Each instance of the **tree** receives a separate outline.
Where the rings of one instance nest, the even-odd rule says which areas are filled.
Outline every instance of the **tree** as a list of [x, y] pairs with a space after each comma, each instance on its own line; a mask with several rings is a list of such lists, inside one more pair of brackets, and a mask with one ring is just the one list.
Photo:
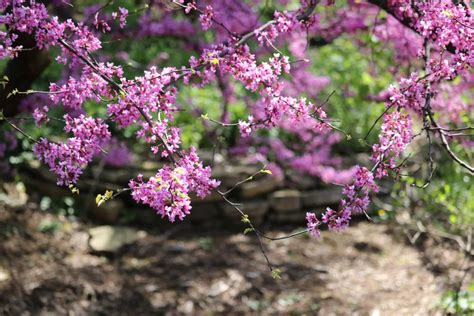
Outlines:
[[[472, 80], [474, 19], [470, 7], [462, 1], [438, 0], [419, 2], [404, 0], [348, 1], [344, 4], [315, 0], [290, 1], [281, 0], [271, 6], [268, 1], [204, 1], [164, 0], [139, 3], [127, 2], [128, 7], [116, 7], [110, 3], [89, 6], [21, 0], [2, 0], [0, 4], [2, 30], [1, 35], [0, 58], [8, 60], [3, 81], [4, 88], [1, 95], [3, 124], [32, 142], [35, 155], [57, 175], [58, 185], [73, 188], [86, 166], [97, 156], [118, 144], [110, 131], [133, 128], [137, 139], [147, 143], [152, 153], [169, 162], [152, 177], [146, 180], [140, 175], [130, 181], [128, 188], [98, 196], [97, 202], [102, 203], [120, 193], [130, 191], [134, 199], [155, 209], [159, 215], [171, 221], [182, 220], [191, 212], [190, 193], [204, 197], [214, 190], [234, 207], [258, 238], [276, 239], [265, 235], [254, 227], [246, 214], [219, 189], [219, 181], [211, 178], [211, 167], [203, 165], [194, 146], [185, 149], [179, 122], [184, 107], [177, 102], [181, 90], [188, 86], [216, 89], [222, 94], [223, 105], [218, 116], [201, 113], [201, 119], [218, 127], [210, 133], [216, 138], [227, 128], [239, 128], [238, 148], [259, 147], [258, 159], [269, 164], [262, 172], [278, 174], [286, 167], [302, 170], [331, 183], [343, 184], [344, 197], [337, 209], [327, 208], [321, 216], [307, 212], [307, 229], [294, 235], [308, 232], [317, 237], [322, 224], [336, 231], [345, 230], [354, 214], [365, 213], [370, 202], [369, 195], [379, 190], [376, 180], [390, 175], [399, 176], [406, 160], [403, 155], [414, 138], [425, 135], [430, 146], [427, 161], [430, 170], [423, 187], [428, 185], [434, 172], [433, 142], [440, 142], [453, 161], [462, 166], [471, 177], [474, 169], [461, 154], [452, 149], [452, 142], [458, 142], [469, 152], [472, 127], [468, 125], [472, 117]], [[330, 154], [332, 145], [350, 134], [330, 118], [328, 104], [333, 93], [321, 99], [319, 91], [327, 84], [327, 79], [311, 73], [311, 58], [307, 48], [329, 45], [343, 35], [365, 33], [372, 41], [392, 45], [398, 64], [413, 69], [408, 77], [397, 66], [390, 69], [399, 82], [372, 98], [384, 101], [385, 109], [374, 121], [369, 133], [381, 122], [378, 140], [372, 146], [372, 169], [357, 165], [339, 172], [337, 160]], [[104, 46], [129, 38], [139, 46], [141, 40], [151, 37], [171, 38], [187, 48], [190, 56], [188, 62], [175, 65], [152, 66], [131, 78], [114, 57], [126, 55], [115, 50], [116, 56], [109, 56]], [[25, 114], [17, 115], [22, 112], [31, 113], [38, 128], [59, 121], [68, 137], [64, 142], [46, 137], [34, 138], [21, 124]], [[29, 90], [34, 80], [42, 74], [50, 59], [64, 66], [60, 81], [51, 82], [47, 91]], [[244, 96], [246, 116], [233, 121], [231, 99]], [[0, 154], [13, 149], [15, 142], [6, 132]], [[285, 137], [298, 140], [301, 145], [297, 150], [284, 144]], [[50, 115], [53, 107], [60, 107], [65, 114], [61, 119]], [[261, 130], [279, 130], [277, 139]], [[363, 43], [357, 43], [359, 51], [369, 52]], [[85, 108], [92, 102], [95, 106], [92, 111]], [[415, 131], [416, 122], [422, 122], [419, 131]]]

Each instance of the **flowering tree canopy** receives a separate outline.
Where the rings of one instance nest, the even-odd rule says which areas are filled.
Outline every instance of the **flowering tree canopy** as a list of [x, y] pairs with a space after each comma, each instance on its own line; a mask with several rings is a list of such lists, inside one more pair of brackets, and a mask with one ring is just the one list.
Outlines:
[[[135, 137], [147, 144], [147, 150], [168, 163], [147, 180], [141, 174], [130, 180], [128, 189], [134, 200], [149, 206], [168, 221], [183, 220], [192, 210], [190, 194], [204, 197], [214, 190], [235, 207], [259, 238], [270, 238], [254, 228], [244, 211], [228, 200], [225, 192], [219, 190], [219, 182], [211, 177], [211, 166], [204, 166], [194, 147], [184, 147], [179, 117], [183, 111], [193, 111], [179, 101], [180, 89], [187, 86], [218, 89], [222, 94], [222, 108], [217, 120], [204, 113], [196, 113], [201, 120], [221, 128], [236, 127], [241, 134], [231, 150], [238, 155], [252, 146], [259, 149], [252, 157], [268, 166], [264, 171], [279, 176], [284, 168], [292, 168], [315, 176], [325, 182], [343, 185], [343, 197], [338, 209], [327, 208], [321, 215], [307, 212], [307, 232], [317, 237], [322, 224], [335, 231], [345, 230], [354, 214], [365, 213], [370, 203], [370, 194], [378, 191], [377, 179], [400, 174], [404, 164], [405, 151], [414, 138], [425, 136], [430, 144], [440, 142], [453, 161], [461, 166], [472, 176], [474, 169], [462, 152], [454, 151], [452, 144], [456, 143], [468, 153], [472, 147], [471, 132], [474, 50], [474, 16], [469, 4], [461, 0], [430, 0], [424, 1], [392, 0], [344, 1], [340, 3], [327, 0], [276, 1], [269, 13], [268, 1], [190, 0], [139, 1], [137, 7], [113, 7], [109, 2], [83, 8], [79, 15], [72, 1], [0, 0], [0, 58], [7, 61], [0, 95], [3, 126], [12, 127], [4, 133], [0, 147], [0, 157], [15, 147], [14, 131], [32, 141], [34, 154], [57, 175], [57, 185], [73, 187], [92, 160], [107, 150], [115, 162], [126, 161], [127, 149], [113, 136], [133, 126]], [[329, 115], [328, 98], [320, 98], [320, 92], [330, 78], [314, 75], [310, 70], [312, 58], [308, 48], [329, 45], [342, 35], [364, 32], [393, 49], [398, 64], [411, 66], [409, 76], [395, 67], [389, 71], [399, 80], [371, 98], [385, 101], [385, 110], [372, 126], [381, 125], [377, 143], [370, 144], [372, 167], [355, 166], [343, 169], [338, 158], [331, 155], [331, 147], [345, 137], [351, 137]], [[190, 56], [186, 63], [177, 65], [154, 63], [136, 77], [127, 77], [119, 60], [127, 60], [127, 53], [117, 51], [115, 57], [102, 52], [104, 45], [127, 38], [136, 41], [151, 37], [169, 37], [182, 41]], [[15, 118], [30, 113], [36, 125], [43, 128], [55, 122], [63, 125], [66, 140], [48, 137], [32, 138]], [[32, 82], [41, 75], [51, 59], [63, 66], [61, 79], [50, 83], [48, 92], [30, 90]], [[244, 100], [246, 114], [235, 121], [229, 114], [229, 105], [236, 97]], [[299, 141], [299, 152], [287, 145], [282, 139], [261, 130], [281, 130]], [[431, 147], [426, 161], [432, 174], [434, 165]], [[99, 105], [95, 114], [85, 110], [90, 101]], [[63, 118], [51, 116], [51, 109], [63, 108]], [[361, 42], [359, 50], [368, 51]]]

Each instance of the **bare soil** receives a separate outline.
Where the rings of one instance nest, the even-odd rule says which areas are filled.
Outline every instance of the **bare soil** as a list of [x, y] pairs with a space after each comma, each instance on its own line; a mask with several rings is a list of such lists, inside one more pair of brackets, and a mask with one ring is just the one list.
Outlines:
[[[164, 229], [146, 229], [146, 236], [112, 254], [93, 254], [89, 248], [87, 231], [93, 224], [70, 220], [34, 210], [19, 211], [0, 209], [0, 314], [11, 315], [112, 315], [207, 314], [264, 314], [353, 315], [432, 315], [443, 314], [438, 304], [449, 280], [448, 273], [434, 269], [424, 252], [406, 243], [406, 238], [385, 223], [358, 223], [342, 234], [323, 232], [320, 241], [305, 236], [264, 244], [272, 263], [282, 271], [280, 279], [273, 279], [264, 260], [254, 236], [222, 228], [207, 228], [194, 225], [180, 224]], [[46, 220], [61, 223], [61, 228], [50, 232], [39, 232], [38, 225]], [[457, 258], [440, 251], [441, 258], [449, 256], [454, 265]], [[289, 232], [275, 229], [268, 234], [281, 235]]]

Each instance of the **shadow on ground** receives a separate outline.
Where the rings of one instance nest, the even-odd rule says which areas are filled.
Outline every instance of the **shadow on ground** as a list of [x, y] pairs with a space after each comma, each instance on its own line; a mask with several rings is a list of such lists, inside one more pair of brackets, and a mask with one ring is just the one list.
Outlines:
[[[272, 263], [281, 270], [281, 279], [274, 280], [269, 272], [254, 236], [217, 228], [209, 229], [203, 226], [180, 224], [161, 229], [147, 229], [144, 237], [112, 254], [90, 253], [87, 230], [92, 224], [69, 221], [37, 211], [25, 211], [1, 210], [0, 273], [0, 313], [15, 315], [23, 314], [122, 315], [140, 315], [213, 312], [222, 313], [302, 313], [326, 315], [331, 314], [341, 315], [354, 314], [410, 315], [435, 313], [442, 292], [440, 280], [424, 267], [418, 251], [395, 238], [385, 224], [358, 223], [343, 234], [324, 232], [320, 241], [305, 236], [265, 244]], [[38, 224], [46, 219], [60, 221], [61, 229], [48, 233], [38, 231]], [[283, 235], [283, 231], [273, 230], [272, 235]]]

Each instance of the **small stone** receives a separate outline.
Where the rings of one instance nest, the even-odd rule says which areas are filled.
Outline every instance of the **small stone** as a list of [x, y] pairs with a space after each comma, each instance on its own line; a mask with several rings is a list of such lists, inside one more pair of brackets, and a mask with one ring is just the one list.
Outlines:
[[183, 303], [178, 305], [178, 312], [185, 314], [190, 314], [193, 312], [194, 308], [194, 303], [191, 301], [187, 301]]
[[28, 198], [24, 184], [20, 182], [18, 183], [10, 182], [12, 183], [3, 183], [3, 190], [0, 190], [0, 202], [12, 208], [20, 208], [25, 206], [28, 200]]
[[281, 190], [273, 193], [270, 197], [270, 205], [272, 209], [278, 212], [290, 212], [302, 209], [301, 208], [301, 195], [299, 191], [295, 190]]
[[64, 258], [64, 263], [68, 266], [74, 269], [80, 269], [85, 268], [96, 267], [106, 263], [106, 258], [104, 257], [100, 257], [89, 254], [78, 253], [74, 253]]
[[310, 191], [302, 193], [302, 199], [303, 207], [326, 206], [334, 205], [339, 203], [342, 198], [341, 188], [329, 188], [327, 189], [323, 189]]
[[242, 184], [240, 188], [241, 196], [245, 199], [253, 198], [259, 196], [267, 194], [273, 191], [280, 186], [282, 182], [276, 178], [267, 176], [261, 179], [248, 182]]
[[4, 282], [9, 280], [10, 278], [9, 273], [5, 270], [0, 267], [0, 282]]
[[210, 288], [208, 294], [210, 297], [214, 297], [218, 296], [226, 291], [230, 288], [230, 285], [223, 280], [218, 280], [218, 281], [213, 283]]
[[88, 232], [90, 237], [89, 241], [89, 245], [92, 250], [98, 252], [115, 252], [125, 245], [130, 244], [143, 237], [147, 234], [143, 231], [139, 231], [135, 229], [126, 227], [102, 226], [97, 227], [91, 228]]

